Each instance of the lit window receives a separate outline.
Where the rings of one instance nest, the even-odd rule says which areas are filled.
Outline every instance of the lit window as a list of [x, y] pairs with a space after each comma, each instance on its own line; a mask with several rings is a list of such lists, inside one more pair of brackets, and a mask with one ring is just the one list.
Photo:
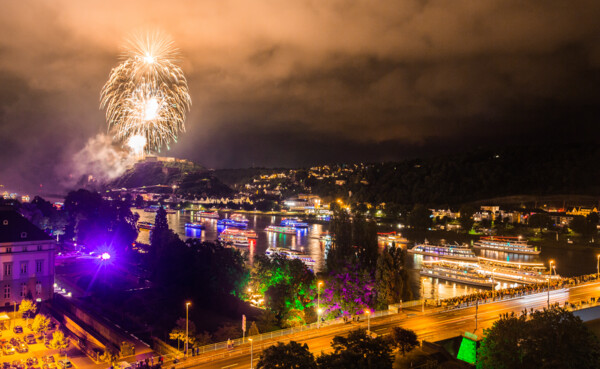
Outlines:
[[25, 261], [20, 263], [20, 274], [23, 275], [27, 274], [28, 272], [28, 261]]
[[36, 260], [36, 273], [42, 273], [43, 271], [43, 260]]
[[36, 282], [36, 288], [35, 286], [36, 292], [36, 296], [40, 296], [42, 293], [42, 286], [41, 282], [37, 281], [39, 282]]
[[4, 263], [4, 276], [11, 276], [12, 274], [12, 262], [6, 262], [8, 263]]

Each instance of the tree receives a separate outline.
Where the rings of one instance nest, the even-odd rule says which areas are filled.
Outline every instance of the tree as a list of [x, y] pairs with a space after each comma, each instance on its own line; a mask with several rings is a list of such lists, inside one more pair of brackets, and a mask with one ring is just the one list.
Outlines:
[[22, 318], [27, 318], [28, 320], [31, 315], [35, 314], [37, 307], [33, 301], [31, 300], [26, 299], [22, 300], [19, 306], [19, 310], [17, 311], [22, 314]]
[[251, 274], [251, 280], [254, 285], [253, 290], [258, 293], [264, 294], [267, 309], [273, 312], [279, 325], [293, 325], [305, 322], [307, 309], [312, 311], [316, 294], [315, 278], [314, 274], [302, 261], [295, 259], [289, 260], [279, 254], [273, 257], [261, 256], [255, 257], [254, 264]]
[[169, 338], [172, 340], [177, 340], [178, 348], [179, 351], [179, 343], [182, 342], [185, 346], [186, 337], [188, 340], [188, 346], [192, 344], [195, 338], [196, 328], [194, 322], [188, 320], [188, 336], [186, 336], [186, 318], [179, 318], [176, 323], [176, 325], [169, 334]]
[[61, 351], [65, 350], [68, 346], [68, 341], [66, 337], [62, 331], [60, 330], [56, 330], [53, 334], [52, 340], [50, 341], [50, 345], [53, 349], [57, 349]]
[[36, 332], [36, 333], [40, 333], [44, 331], [48, 328], [50, 324], [50, 320], [46, 315], [42, 314], [37, 314], [32, 323], [32, 330]]
[[375, 274], [375, 289], [377, 292], [377, 303], [378, 307], [383, 308], [390, 304], [398, 303], [404, 296], [410, 294], [410, 289], [404, 287], [408, 285], [408, 274], [404, 266], [404, 253], [402, 248], [391, 247], [385, 247], [378, 259]]
[[517, 369], [534, 368], [562, 368], [567, 369], [574, 368], [600, 368], [600, 343], [597, 338], [583, 323], [581, 319], [564, 309], [553, 309], [533, 312], [528, 319], [526, 313], [519, 316], [505, 314], [489, 329], [485, 330], [485, 337], [478, 351], [478, 357], [477, 368], [513, 368]]
[[274, 369], [278, 368], [285, 369], [316, 369], [316, 364], [314, 356], [309, 350], [308, 346], [306, 343], [302, 345], [294, 341], [290, 341], [287, 345], [279, 342], [263, 351], [257, 364], [256, 369]]
[[462, 230], [468, 232], [471, 230], [474, 223], [473, 216], [475, 212], [474, 208], [468, 205], [465, 205], [461, 207], [459, 211], [460, 215], [458, 220], [461, 226]]
[[412, 210], [409, 214], [407, 220], [410, 227], [419, 231], [424, 231], [431, 227], [432, 224], [431, 211], [422, 205], [416, 204]]
[[337, 268], [344, 265], [352, 260], [355, 256], [355, 251], [353, 247], [352, 236], [352, 224], [349, 216], [345, 209], [335, 206], [334, 205], [333, 212], [330, 224], [330, 228], [333, 238], [330, 248], [328, 251], [326, 261], [328, 270], [333, 271]]
[[259, 330], [255, 321], [253, 321], [250, 326], [248, 333], [248, 337], [249, 336], [259, 335], [260, 334]]
[[162, 250], [171, 239], [165, 210], [161, 205], [156, 214], [155, 219], [154, 228], [151, 233], [150, 238], [151, 251], [155, 258], [160, 254]]
[[321, 299], [321, 306], [326, 305], [325, 312], [330, 315], [336, 317], [340, 315], [355, 315], [363, 312], [365, 308], [372, 308], [375, 304], [375, 281], [372, 273], [366, 270], [361, 269], [359, 265], [355, 264], [353, 265], [347, 265], [336, 272], [330, 274], [330, 278], [325, 283], [325, 287], [322, 292]]
[[109, 346], [105, 348], [104, 354], [99, 358], [103, 361], [108, 363], [112, 366], [116, 363], [119, 357], [119, 355], [114, 349]]
[[380, 336], [375, 338], [369, 337], [364, 329], [358, 329], [350, 332], [347, 337], [339, 336], [334, 337], [331, 344], [334, 352], [330, 354], [323, 354], [317, 360], [319, 367], [329, 369], [333, 368], [338, 369], [391, 369], [393, 364], [392, 349], [388, 340]]
[[391, 332], [390, 337], [392, 344], [396, 347], [401, 351], [403, 356], [408, 352], [418, 345], [418, 341], [416, 333], [414, 331], [405, 329], [401, 327], [393, 327]]

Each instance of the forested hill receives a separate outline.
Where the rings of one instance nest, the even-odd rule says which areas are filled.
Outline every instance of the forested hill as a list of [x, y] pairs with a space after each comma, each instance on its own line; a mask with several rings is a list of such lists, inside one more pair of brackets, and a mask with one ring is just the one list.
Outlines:
[[200, 196], [225, 197], [230, 196], [233, 192], [230, 188], [214, 176], [213, 172], [194, 164], [186, 164], [162, 162], [143, 162], [137, 164], [128, 170], [121, 176], [109, 184], [109, 188], [130, 188], [146, 186], [165, 185], [171, 186], [176, 185], [176, 192], [192, 196]]
[[503, 196], [518, 195], [542, 195], [565, 194], [600, 195], [600, 145], [571, 145], [556, 147], [522, 147], [493, 151], [481, 151], [463, 154], [394, 163], [376, 164], [365, 169], [364, 178], [369, 184], [349, 183], [349, 189], [359, 198], [373, 202], [390, 202], [402, 204], [422, 203], [427, 204], [455, 204]]
[[[383, 163], [324, 165], [310, 168], [289, 170], [273, 169], [270, 173], [287, 173], [287, 178], [270, 180], [268, 185], [274, 188], [281, 183], [286, 189], [284, 196], [309, 192], [325, 197], [327, 201], [341, 197], [346, 199], [351, 191], [353, 200], [374, 203], [382, 202], [409, 205], [417, 203], [433, 205], [454, 205], [493, 198], [520, 195], [538, 196], [557, 195], [600, 195], [600, 145], [590, 144], [572, 145], [517, 147], [494, 150], [481, 150], [433, 157], [425, 159]], [[252, 184], [259, 174], [247, 172], [239, 173], [237, 185]], [[260, 174], [269, 174], [262, 168]], [[228, 173], [231, 178], [236, 177]]]

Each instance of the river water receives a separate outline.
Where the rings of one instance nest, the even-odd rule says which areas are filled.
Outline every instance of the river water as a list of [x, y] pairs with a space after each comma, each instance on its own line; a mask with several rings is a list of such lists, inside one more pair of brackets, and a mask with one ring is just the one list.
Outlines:
[[[330, 229], [328, 224], [310, 224], [308, 230], [292, 235], [273, 233], [263, 231], [268, 225], [280, 225], [282, 217], [278, 216], [256, 215], [245, 215], [249, 219], [248, 228], [256, 231], [258, 236], [256, 245], [248, 248], [248, 257], [251, 264], [255, 255], [264, 254], [268, 247], [284, 247], [303, 252], [316, 261], [315, 271], [324, 270], [325, 256], [325, 245], [319, 241], [319, 236]], [[513, 254], [487, 250], [473, 250], [476, 254], [488, 258], [504, 260], [530, 262], [542, 262], [547, 265], [549, 260], [554, 260], [557, 273], [564, 276], [573, 276], [592, 273], [596, 272], [597, 251], [591, 248], [581, 249], [543, 248], [538, 256]], [[430, 278], [420, 277], [421, 263], [431, 257], [407, 254], [406, 266], [409, 271], [411, 290], [415, 299], [420, 298], [423, 292], [426, 298], [440, 299], [472, 293], [480, 289], [463, 284]], [[200, 221], [205, 225], [206, 230], [185, 229], [185, 223], [189, 223], [194, 213], [185, 211], [167, 215], [169, 227], [177, 233], [182, 239], [193, 238], [198, 238], [204, 241], [213, 241], [218, 238], [217, 221], [213, 219], [204, 219]], [[140, 215], [140, 220], [154, 223], [155, 213], [132, 209]], [[137, 241], [144, 243], [149, 243], [149, 231], [141, 229]], [[504, 283], [502, 288], [511, 287], [510, 283]], [[414, 244], [414, 240], [409, 240], [409, 248]], [[221, 217], [227, 217], [227, 213], [221, 213]], [[381, 242], [380, 247], [385, 247]]]

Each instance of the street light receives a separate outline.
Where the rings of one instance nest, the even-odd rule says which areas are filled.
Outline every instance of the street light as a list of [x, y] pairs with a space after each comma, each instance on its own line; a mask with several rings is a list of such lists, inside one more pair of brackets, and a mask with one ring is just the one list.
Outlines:
[[320, 316], [321, 312], [320, 305], [320, 288], [323, 283], [324, 282], [320, 281], [318, 283], [318, 292], [317, 307], [318, 317], [317, 328], [320, 328]]
[[189, 319], [189, 307], [191, 304], [190, 302], [186, 302], [186, 335], [185, 348], [185, 352], [184, 357], [187, 357], [188, 351], [188, 347], [189, 337], [188, 333]]
[[371, 313], [369, 309], [368, 308], [365, 312], [367, 316], [368, 322], [368, 327], [367, 331], [370, 335], [371, 332], [370, 331], [370, 313]]
[[552, 274], [552, 271], [554, 262], [555, 261], [551, 260], [549, 261], [551, 274], [548, 277], [548, 288], [547, 301], [548, 309], [550, 309], [550, 278]]
[[249, 368], [253, 369], [253, 339], [251, 338], [247, 339], [250, 341], [251, 345], [251, 353], [250, 351], [251, 357], [251, 367]]
[[494, 277], [496, 268], [493, 268], [492, 271], [492, 283], [493, 301], [495, 298], [495, 282]]
[[600, 254], [598, 254], [597, 257], [597, 279], [600, 279]]

